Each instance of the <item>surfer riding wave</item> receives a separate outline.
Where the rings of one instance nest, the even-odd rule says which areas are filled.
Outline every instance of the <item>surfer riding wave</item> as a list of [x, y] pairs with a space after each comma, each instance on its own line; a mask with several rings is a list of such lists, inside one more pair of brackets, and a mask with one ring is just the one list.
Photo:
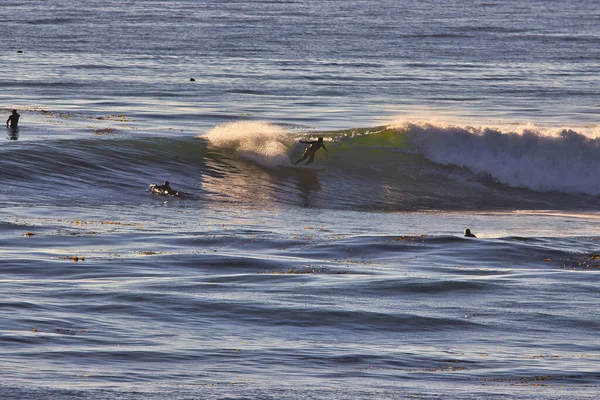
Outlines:
[[303, 165], [308, 165], [314, 161], [315, 153], [322, 147], [327, 153], [328, 151], [323, 142], [323, 138], [319, 137], [317, 141], [300, 141], [300, 143], [308, 144], [310, 145], [305, 151], [302, 157], [295, 162], [294, 161], [294, 166], [301, 162], [307, 158], [310, 159]]

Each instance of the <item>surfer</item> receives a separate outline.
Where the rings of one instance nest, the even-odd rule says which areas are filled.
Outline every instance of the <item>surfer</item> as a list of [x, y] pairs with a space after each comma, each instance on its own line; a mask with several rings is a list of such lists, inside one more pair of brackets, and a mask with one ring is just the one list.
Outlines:
[[7, 129], [9, 126], [9, 122], [10, 124], [10, 128], [14, 130], [18, 128], [18, 123], [20, 116], [21, 115], [17, 113], [17, 110], [12, 110], [12, 113], [8, 118], [6, 122]]
[[466, 228], [464, 232], [464, 236], [467, 237], [476, 238], [476, 235], [473, 234], [469, 228]]
[[313, 162], [315, 154], [321, 147], [328, 152], [328, 151], [323, 142], [323, 138], [319, 137], [317, 141], [300, 141], [300, 143], [308, 144], [310, 145], [305, 151], [302, 157], [293, 164], [296, 165], [304, 160], [308, 157], [310, 159], [304, 164], [307, 165]]
[[150, 185], [150, 191], [153, 193], [163, 195], [167, 195], [180, 196], [180, 192], [173, 190], [170, 185], [168, 181], [163, 181], [165, 182], [161, 185], [153, 184]]

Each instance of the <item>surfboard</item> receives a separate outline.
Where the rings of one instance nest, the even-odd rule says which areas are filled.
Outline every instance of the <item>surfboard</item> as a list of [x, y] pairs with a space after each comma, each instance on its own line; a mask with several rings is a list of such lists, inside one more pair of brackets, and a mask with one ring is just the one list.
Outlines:
[[297, 171], [303, 171], [301, 170], [315, 172], [323, 171], [325, 168], [320, 167], [316, 167], [300, 165], [296, 165], [290, 164], [292, 165], [278, 165], [278, 168], [287, 169]]
[[164, 196], [168, 196], [181, 197], [182, 193], [178, 191], [171, 191], [165, 190], [158, 186], [154, 184], [152, 184], [151, 186], [150, 184], [148, 191], [150, 191], [152, 194]]

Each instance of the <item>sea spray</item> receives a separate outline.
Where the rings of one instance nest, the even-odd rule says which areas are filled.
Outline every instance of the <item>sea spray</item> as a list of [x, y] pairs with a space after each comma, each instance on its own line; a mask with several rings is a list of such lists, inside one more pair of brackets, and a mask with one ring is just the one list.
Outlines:
[[210, 130], [204, 137], [208, 140], [210, 145], [216, 148], [233, 153], [238, 156], [254, 162], [264, 167], [271, 168], [281, 164], [289, 163], [288, 150], [292, 143], [292, 139], [286, 135], [284, 129], [276, 125], [265, 122], [241, 121], [219, 125]]

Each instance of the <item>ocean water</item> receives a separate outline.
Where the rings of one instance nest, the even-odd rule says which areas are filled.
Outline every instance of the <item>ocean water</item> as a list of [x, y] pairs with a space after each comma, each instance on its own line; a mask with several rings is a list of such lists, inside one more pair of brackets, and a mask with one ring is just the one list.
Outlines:
[[[495, 2], [491, 1], [186, 1], [36, 0], [4, 3], [0, 9], [0, 115], [17, 108], [21, 116], [18, 130], [6, 130], [0, 153], [0, 399], [596, 399], [600, 390], [599, 287], [600, 281], [600, 136], [599, 117], [600, 7], [592, 0]], [[298, 142], [323, 137], [328, 151], [319, 150], [311, 168], [291, 166], [307, 146]], [[149, 185], [167, 180], [182, 196], [158, 196], [148, 191]], [[462, 236], [469, 227], [478, 238]]]

